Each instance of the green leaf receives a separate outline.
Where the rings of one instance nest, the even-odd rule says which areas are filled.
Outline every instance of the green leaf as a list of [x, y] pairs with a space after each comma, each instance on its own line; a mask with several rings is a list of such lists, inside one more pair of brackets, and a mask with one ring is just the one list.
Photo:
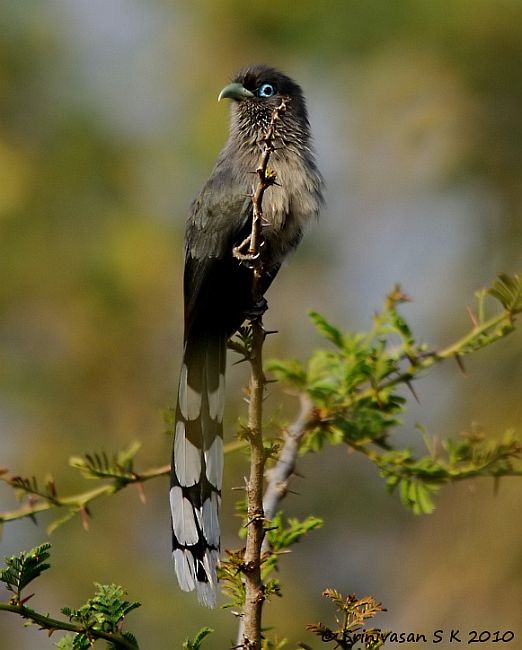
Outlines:
[[70, 620], [90, 629], [114, 633], [120, 633], [123, 620], [129, 612], [140, 606], [140, 602], [130, 602], [124, 598], [126, 593], [122, 587], [114, 584], [108, 585], [96, 584], [96, 591], [94, 596], [84, 605], [77, 610], [69, 608], [63, 608], [62, 613], [67, 616]]
[[279, 551], [287, 548], [300, 541], [301, 538], [309, 532], [323, 525], [323, 521], [318, 517], [310, 516], [303, 521], [293, 518], [289, 518], [285, 525], [283, 513], [279, 511], [272, 520], [267, 531], [267, 535], [271, 548], [275, 551]]
[[138, 642], [136, 638], [132, 633], [128, 632], [124, 632], [122, 635], [126, 640], [135, 645], [136, 648], [138, 648]]
[[65, 636], [61, 639], [54, 645], [60, 650], [87, 650], [92, 647], [93, 643], [92, 644], [87, 635], [83, 633], [76, 634], [70, 634]]
[[505, 309], [512, 313], [518, 313], [522, 312], [522, 277], [518, 275], [510, 276], [503, 273], [498, 276], [493, 285], [493, 287], [488, 290], [488, 294], [499, 300]]
[[22, 552], [17, 556], [6, 557], [6, 568], [0, 571], [0, 580], [6, 585], [7, 589], [14, 593], [18, 602], [20, 601], [21, 593], [24, 588], [44, 571], [51, 566], [45, 562], [50, 556], [49, 550], [52, 546], [48, 542], [34, 548], [28, 552]]
[[303, 388], [306, 384], [306, 372], [301, 362], [295, 359], [283, 360], [269, 360], [266, 364], [266, 369], [275, 375], [278, 379], [298, 388]]
[[130, 444], [128, 448], [123, 450], [117, 453], [116, 457], [118, 466], [124, 467], [128, 471], [132, 471], [132, 462], [137, 453], [141, 449], [142, 443], [138, 441], [135, 441]]
[[93, 646], [94, 642], [92, 642], [86, 634], [81, 633], [76, 635], [73, 640], [73, 650], [87, 650]]
[[413, 510], [415, 514], [430, 514], [435, 510], [435, 505], [431, 497], [431, 493], [437, 490], [439, 487], [434, 487], [427, 483], [416, 482], [416, 503], [414, 506]]
[[[289, 518], [286, 522], [282, 511], [279, 511], [270, 522], [266, 529], [266, 533], [270, 548], [272, 552], [265, 557], [262, 562], [262, 577], [264, 582], [271, 572], [277, 569], [279, 554], [299, 542], [304, 535], [313, 530], [322, 526], [323, 522], [319, 517], [309, 516], [303, 521], [293, 518]], [[271, 592], [275, 595], [281, 595], [279, 581], [271, 581]]]
[[324, 316], [314, 311], [309, 312], [309, 316], [319, 333], [334, 344], [337, 347], [342, 349], [344, 346], [344, 340], [342, 332], [326, 320]]
[[75, 456], [70, 457], [69, 462], [70, 466], [80, 470], [83, 476], [90, 479], [107, 478], [119, 479], [124, 483], [132, 472], [134, 457], [140, 448], [142, 443], [134, 442], [127, 449], [115, 453], [110, 457], [105, 451], [89, 453], [85, 454], [83, 457]]
[[200, 650], [203, 640], [209, 635], [215, 631], [211, 628], [205, 627], [200, 630], [192, 640], [186, 639], [182, 646], [184, 650]]

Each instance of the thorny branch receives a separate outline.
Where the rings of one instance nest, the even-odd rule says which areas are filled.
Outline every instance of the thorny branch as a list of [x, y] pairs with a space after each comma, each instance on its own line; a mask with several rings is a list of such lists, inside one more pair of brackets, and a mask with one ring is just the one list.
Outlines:
[[45, 629], [49, 630], [49, 637], [53, 632], [61, 630], [71, 632], [78, 634], [87, 634], [92, 640], [101, 639], [107, 641], [111, 647], [132, 650], [137, 650], [137, 645], [118, 633], [108, 632], [90, 627], [53, 618], [39, 613], [23, 604], [17, 603], [0, 603], [0, 611], [8, 611], [19, 615], [28, 621], [39, 626], [40, 629]]
[[[286, 100], [282, 99], [278, 107], [274, 109], [269, 126], [265, 134], [259, 141], [262, 147], [262, 151], [256, 173], [259, 180], [252, 196], [253, 215], [251, 232], [242, 243], [233, 248], [233, 256], [242, 261], [253, 262], [259, 259], [262, 242], [261, 233], [263, 221], [263, 214], [262, 203], [265, 191], [276, 183], [276, 174], [268, 169], [268, 165], [271, 154], [275, 151], [274, 143], [276, 123], [286, 110]], [[257, 300], [257, 279], [261, 274], [260, 264], [254, 264], [254, 275], [256, 279], [253, 290], [254, 296]]]
[[[36, 522], [36, 515], [44, 512], [57, 510], [66, 511], [66, 516], [50, 524], [47, 531], [51, 532], [70, 515], [80, 514], [84, 528], [88, 529], [90, 504], [96, 500], [113, 495], [130, 485], [135, 485], [138, 490], [141, 501], [145, 502], [144, 484], [150, 480], [170, 475], [170, 464], [141, 471], [125, 471], [119, 470], [117, 474], [110, 471], [95, 473], [88, 473], [85, 468], [83, 459], [73, 457], [69, 463], [89, 478], [104, 479], [112, 480], [95, 488], [70, 494], [64, 495], [59, 491], [53, 479], [48, 479], [44, 487], [38, 485], [35, 478], [26, 479], [16, 475], [11, 475], [7, 469], [0, 467], [0, 481], [27, 497], [18, 508], [8, 511], [0, 512], [0, 526], [5, 522], [28, 518]], [[225, 444], [224, 454], [235, 451], [244, 447], [247, 443], [241, 440], [236, 440]]]
[[139, 472], [122, 473], [117, 476], [112, 476], [112, 481], [93, 489], [65, 496], [60, 496], [53, 481], [48, 482], [45, 489], [39, 488], [33, 478], [33, 485], [28, 481], [18, 476], [10, 476], [5, 469], [0, 468], [0, 480], [15, 489], [19, 490], [28, 495], [27, 501], [17, 509], [0, 513], [0, 524], [27, 517], [34, 519], [36, 514], [55, 509], [67, 510], [73, 514], [80, 512], [84, 528], [88, 528], [88, 519], [89, 515], [88, 504], [99, 498], [112, 495], [129, 485], [136, 485], [140, 491], [140, 497], [143, 501], [143, 484], [152, 479], [162, 476], [168, 476], [170, 472], [170, 464]]
[[[247, 483], [247, 534], [244, 558], [245, 591], [245, 602], [238, 635], [238, 647], [247, 650], [259, 650], [261, 646], [261, 625], [262, 609], [265, 597], [263, 583], [261, 576], [261, 556], [264, 537], [265, 516], [263, 506], [264, 473], [267, 456], [264, 446], [262, 428], [262, 410], [266, 380], [263, 371], [262, 349], [266, 334], [262, 324], [261, 315], [250, 319], [252, 331], [252, 345], [250, 355], [251, 374], [249, 386], [248, 428], [251, 451], [250, 460], [250, 473]], [[276, 123], [287, 108], [284, 98], [277, 108], [273, 111], [269, 127], [260, 142], [262, 151], [256, 173], [258, 177], [257, 185], [252, 197], [253, 212], [251, 233], [233, 252], [234, 256], [243, 261], [248, 261], [253, 267], [253, 281], [252, 296], [254, 305], [259, 304], [262, 298], [260, 286], [263, 271], [261, 257], [263, 213], [262, 202], [265, 191], [276, 183], [276, 174], [268, 169], [269, 159], [274, 150]], [[248, 244], [248, 251], [243, 252]]]

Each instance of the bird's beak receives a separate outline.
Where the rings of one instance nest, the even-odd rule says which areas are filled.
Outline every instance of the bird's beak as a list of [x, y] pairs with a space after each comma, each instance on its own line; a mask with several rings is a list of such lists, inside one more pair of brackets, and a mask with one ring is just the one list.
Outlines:
[[218, 97], [218, 102], [226, 98], [233, 99], [239, 101], [244, 99], [253, 97], [254, 94], [239, 83], [231, 83], [222, 89]]

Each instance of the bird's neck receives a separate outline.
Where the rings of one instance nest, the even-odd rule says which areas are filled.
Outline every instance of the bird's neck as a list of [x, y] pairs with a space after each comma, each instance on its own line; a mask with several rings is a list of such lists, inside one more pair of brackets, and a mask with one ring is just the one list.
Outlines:
[[[229, 144], [240, 150], [243, 155], [251, 154], [257, 163], [261, 150], [260, 145], [270, 126], [273, 111], [258, 111], [254, 114], [245, 110], [236, 109], [232, 111]], [[310, 151], [310, 137], [308, 125], [304, 125], [287, 112], [275, 123], [274, 144], [275, 149], [274, 162], [281, 157], [301, 157]]]

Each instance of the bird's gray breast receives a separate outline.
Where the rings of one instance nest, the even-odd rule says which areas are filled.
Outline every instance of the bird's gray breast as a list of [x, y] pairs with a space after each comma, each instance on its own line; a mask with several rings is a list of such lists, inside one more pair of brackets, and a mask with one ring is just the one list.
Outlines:
[[[276, 140], [276, 148], [269, 158], [268, 170], [275, 172], [276, 183], [266, 189], [262, 202], [262, 234], [264, 242], [262, 255], [267, 265], [279, 265], [283, 258], [297, 246], [307, 225], [318, 216], [322, 201], [323, 180], [316, 167], [313, 154], [307, 143], [297, 143], [279, 136]], [[215, 171], [213, 185], [230, 183], [231, 194], [244, 201], [243, 210], [250, 203], [248, 197], [253, 195], [259, 181], [255, 171], [259, 165], [262, 151], [259, 142], [260, 134], [256, 132], [242, 139], [230, 138], [222, 152]], [[222, 201], [226, 192], [220, 192], [220, 200]]]
[[274, 262], [278, 262], [299, 243], [303, 233], [310, 221], [318, 216], [320, 205], [320, 192], [321, 180], [319, 176], [314, 175], [313, 170], [299, 154], [286, 152], [286, 155], [278, 155], [276, 150], [270, 159], [269, 168], [276, 173], [276, 184], [268, 188], [265, 192], [262, 205], [263, 217], [263, 236]]

